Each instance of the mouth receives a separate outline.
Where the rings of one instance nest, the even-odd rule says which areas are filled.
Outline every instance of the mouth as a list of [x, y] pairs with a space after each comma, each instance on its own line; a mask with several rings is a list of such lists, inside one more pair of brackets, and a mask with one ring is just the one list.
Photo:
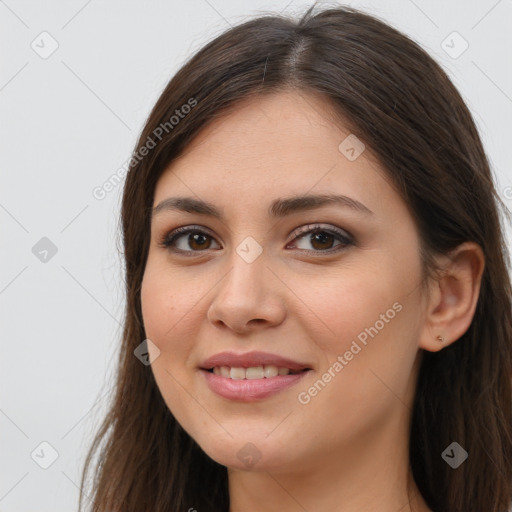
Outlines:
[[281, 375], [293, 374], [306, 370], [312, 369], [310, 365], [301, 363], [276, 354], [256, 351], [243, 353], [227, 352], [218, 353], [201, 362], [200, 369], [214, 373], [214, 374], [236, 379], [269, 378]]
[[310, 368], [305, 368], [300, 370], [296, 370], [285, 367], [279, 367], [275, 365], [261, 365], [246, 368], [244, 367], [217, 366], [207, 369], [208, 372], [226, 378], [234, 380], [241, 380], [245, 379], [249, 380], [266, 379], [282, 376], [299, 374], [310, 370]]
[[265, 399], [277, 394], [297, 384], [313, 370], [312, 366], [288, 359], [278, 355], [260, 352], [250, 352], [243, 354], [237, 354], [233, 352], [225, 352], [214, 355], [203, 362], [199, 368], [200, 372], [204, 377], [207, 385], [213, 392], [222, 398], [237, 402], [250, 402]]

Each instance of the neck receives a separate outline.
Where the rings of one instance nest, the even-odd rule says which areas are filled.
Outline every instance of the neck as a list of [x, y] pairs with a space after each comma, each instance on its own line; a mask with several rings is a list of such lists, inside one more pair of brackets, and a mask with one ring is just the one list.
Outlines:
[[356, 482], [354, 475], [344, 480], [329, 478], [323, 473], [317, 473], [308, 477], [267, 471], [255, 473], [249, 473], [241, 471], [229, 471], [230, 504], [230, 512], [273, 512], [292, 511], [302, 512], [316, 510], [327, 512], [359, 512], [363, 510], [367, 512], [431, 512], [418, 490], [411, 474], [405, 476], [405, 484], [390, 476], [385, 469], [379, 474], [375, 474], [373, 478], [365, 482]]

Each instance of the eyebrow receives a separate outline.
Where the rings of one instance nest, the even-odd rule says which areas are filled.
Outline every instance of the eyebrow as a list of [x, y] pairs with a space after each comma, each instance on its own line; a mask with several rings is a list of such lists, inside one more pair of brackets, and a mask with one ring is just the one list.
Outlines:
[[[310, 210], [333, 204], [343, 207], [348, 208], [366, 215], [372, 215], [375, 213], [362, 203], [354, 199], [344, 195], [330, 194], [320, 194], [318, 195], [305, 195], [286, 198], [280, 198], [273, 201], [268, 209], [268, 216], [274, 219], [283, 217], [298, 212]], [[161, 202], [152, 209], [152, 218], [164, 211], [181, 211], [196, 214], [211, 216], [224, 222], [224, 216], [216, 206], [202, 200], [189, 197], [169, 197]]]

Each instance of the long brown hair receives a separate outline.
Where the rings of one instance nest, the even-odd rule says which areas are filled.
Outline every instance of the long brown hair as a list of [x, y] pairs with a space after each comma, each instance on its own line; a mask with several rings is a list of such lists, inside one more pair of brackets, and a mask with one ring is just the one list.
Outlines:
[[[227, 512], [229, 508], [227, 469], [209, 458], [177, 422], [163, 400], [150, 368], [134, 357], [134, 349], [146, 338], [141, 311], [140, 289], [150, 242], [150, 216], [156, 183], [160, 175], [201, 129], [248, 97], [294, 88], [324, 96], [332, 105], [333, 111], [379, 160], [411, 211], [420, 233], [425, 273], [434, 270], [433, 255], [446, 253], [466, 241], [476, 242], [483, 250], [486, 261], [477, 308], [470, 329], [458, 340], [439, 352], [425, 352], [419, 373], [412, 416], [409, 460], [418, 487], [429, 507], [436, 512], [506, 512], [512, 501], [512, 419], [511, 386], [512, 315], [509, 261], [500, 214], [507, 211], [496, 191], [486, 154], [469, 110], [442, 68], [415, 42], [373, 16], [348, 7], [322, 9], [316, 15], [311, 7], [298, 21], [277, 15], [264, 15], [234, 27], [209, 42], [172, 77], [149, 116], [138, 140], [124, 187], [121, 213], [126, 283], [126, 307], [115, 393], [108, 413], [88, 453], [81, 481], [80, 510], [85, 496], [95, 512], [173, 512], [190, 510]], [[470, 454], [467, 460], [454, 470], [440, 456], [454, 440]], [[98, 458], [88, 494], [85, 487], [95, 453]]]

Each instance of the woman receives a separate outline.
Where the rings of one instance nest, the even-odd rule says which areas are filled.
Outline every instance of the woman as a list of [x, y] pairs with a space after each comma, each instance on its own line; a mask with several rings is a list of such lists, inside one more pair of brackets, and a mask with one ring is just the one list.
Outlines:
[[264, 16], [228, 30], [197, 53], [170, 81], [151, 113], [139, 139], [125, 185], [122, 208], [127, 304], [116, 396], [85, 464], [82, 489], [95, 452], [101, 455], [89, 496], [95, 511], [259, 511], [506, 512], [512, 500], [511, 291], [499, 210], [504, 208], [494, 188], [486, 155], [469, 111], [445, 73], [416, 43], [372, 16], [345, 6], [313, 14], [311, 8], [299, 22], [276, 16]]

